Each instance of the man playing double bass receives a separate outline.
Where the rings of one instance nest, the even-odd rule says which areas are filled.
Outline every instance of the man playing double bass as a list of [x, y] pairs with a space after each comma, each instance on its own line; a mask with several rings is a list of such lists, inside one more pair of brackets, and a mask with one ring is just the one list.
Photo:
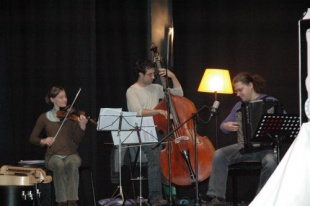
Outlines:
[[[167, 118], [167, 111], [160, 109], [154, 109], [161, 99], [165, 97], [163, 86], [158, 84], [154, 84], [153, 82], [156, 76], [155, 64], [149, 60], [138, 60], [135, 65], [135, 72], [137, 79], [137, 81], [127, 89], [126, 95], [128, 111], [137, 112], [137, 116], [152, 116], [160, 114]], [[162, 190], [160, 162], [160, 152], [161, 148], [157, 147], [153, 149], [152, 146], [145, 146], [141, 148], [146, 155], [148, 162], [148, 174], [149, 200], [152, 206], [163, 205], [167, 204], [167, 201], [163, 199]], [[180, 83], [174, 73], [169, 70], [163, 69], [159, 69], [158, 73], [160, 77], [161, 76], [166, 76], [172, 80], [173, 88], [169, 88], [169, 92], [174, 95], [183, 96], [183, 91]]]

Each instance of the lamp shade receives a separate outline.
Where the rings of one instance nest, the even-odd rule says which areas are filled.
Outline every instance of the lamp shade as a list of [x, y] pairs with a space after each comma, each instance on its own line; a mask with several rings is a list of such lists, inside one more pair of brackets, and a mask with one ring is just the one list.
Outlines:
[[206, 68], [205, 71], [199, 86], [198, 89], [199, 92], [209, 92], [213, 93], [215, 92], [217, 93], [232, 94], [233, 92], [229, 71], [225, 69], [220, 69]]

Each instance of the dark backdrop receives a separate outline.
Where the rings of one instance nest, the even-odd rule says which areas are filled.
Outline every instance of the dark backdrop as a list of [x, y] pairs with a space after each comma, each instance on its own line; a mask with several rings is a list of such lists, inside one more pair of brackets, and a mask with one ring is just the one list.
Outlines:
[[[214, 100], [214, 95], [210, 93], [201, 93], [196, 91], [204, 71], [206, 67], [224, 68], [229, 69], [232, 77], [237, 73], [243, 71], [248, 71], [255, 74], [261, 74], [267, 81], [267, 94], [277, 97], [284, 105], [288, 112], [298, 114], [298, 86], [299, 82], [298, 77], [298, 21], [303, 17], [303, 13], [307, 10], [309, 4], [304, 1], [281, 3], [277, 1], [218, 1], [214, 2], [206, 1], [174, 1], [175, 46], [175, 67], [181, 75], [180, 79], [184, 88], [186, 96], [195, 101], [197, 107], [207, 104], [211, 106]], [[239, 99], [235, 95], [219, 94], [220, 108], [218, 119], [219, 122], [224, 119], [233, 105]], [[219, 133], [218, 146], [229, 144], [236, 139], [225, 138]], [[203, 133], [208, 135], [212, 139], [216, 138], [213, 131], [214, 127], [211, 125], [207, 128], [202, 127]]]
[[[0, 165], [9, 164], [17, 164], [18, 160], [42, 159], [46, 149], [33, 146], [27, 141], [38, 115], [49, 109], [44, 102], [45, 93], [53, 85], [60, 84], [66, 88], [69, 102], [73, 100], [78, 89], [82, 88], [76, 104], [93, 118], [97, 118], [100, 108], [107, 107], [121, 107], [126, 110], [125, 91], [135, 81], [131, 76], [132, 66], [136, 59], [149, 56], [147, 31], [150, 14], [148, 8], [148, 1], [142, 0], [126, 1], [118, 0], [26, 1], [6, 1], [0, 2], [0, 40], [0, 61], [1, 73], [0, 78], [1, 112]], [[194, 102], [198, 108], [204, 105], [212, 105], [215, 96], [210, 93], [198, 93], [197, 89], [205, 67], [228, 68], [232, 76], [241, 70], [262, 74], [268, 82], [268, 93], [279, 98], [289, 113], [298, 113], [298, 21], [310, 5], [305, 1], [280, 2], [276, 1], [246, 1], [242, 0], [232, 1], [227, 0], [217, 1], [200, 0], [194, 1], [175, 0], [173, 4], [173, 15], [175, 32], [174, 47], [174, 70], [181, 82], [186, 96]], [[111, 184], [110, 169], [111, 138], [109, 132], [97, 132], [95, 125], [89, 125], [87, 135], [80, 147], [84, 165], [93, 167], [96, 195], [98, 199], [111, 196], [115, 189], [115, 185]], [[233, 95], [218, 94], [218, 98], [221, 103], [219, 116], [208, 127], [198, 124], [198, 132], [209, 137], [217, 148], [235, 142], [235, 137], [227, 138], [216, 131], [217, 126], [225, 117], [238, 98]], [[201, 114], [202, 118], [209, 114]]]

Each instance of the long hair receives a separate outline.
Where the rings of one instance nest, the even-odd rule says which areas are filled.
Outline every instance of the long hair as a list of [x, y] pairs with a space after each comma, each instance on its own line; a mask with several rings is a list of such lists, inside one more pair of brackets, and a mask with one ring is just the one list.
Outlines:
[[261, 93], [265, 92], [265, 90], [267, 86], [267, 84], [265, 80], [262, 76], [255, 74], [254, 75], [246, 72], [244, 72], [237, 74], [233, 79], [233, 84], [237, 83], [238, 82], [242, 82], [244, 84], [250, 84], [248, 83], [252, 82], [254, 89], [257, 93]]

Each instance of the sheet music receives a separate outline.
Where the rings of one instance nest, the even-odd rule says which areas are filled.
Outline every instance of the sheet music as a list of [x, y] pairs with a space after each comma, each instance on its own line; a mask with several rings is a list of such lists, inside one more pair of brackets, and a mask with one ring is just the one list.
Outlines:
[[119, 145], [119, 137], [121, 140], [121, 144], [140, 144], [140, 141], [138, 136], [137, 129], [141, 130], [139, 132], [141, 140], [141, 143], [145, 144], [158, 142], [157, 135], [154, 123], [153, 117], [135, 117], [135, 119], [131, 122], [134, 127], [132, 131], [120, 131], [120, 133], [117, 132], [119, 131], [111, 131], [114, 144], [115, 145]]
[[[129, 130], [127, 131], [134, 129], [134, 125], [132, 123], [136, 117], [137, 113], [135, 112], [126, 112], [122, 111], [122, 108], [101, 108], [100, 111], [98, 121], [97, 130], [100, 131], [115, 131], [122, 130], [120, 131]], [[121, 121], [121, 128], [119, 128], [120, 124], [120, 119]]]

